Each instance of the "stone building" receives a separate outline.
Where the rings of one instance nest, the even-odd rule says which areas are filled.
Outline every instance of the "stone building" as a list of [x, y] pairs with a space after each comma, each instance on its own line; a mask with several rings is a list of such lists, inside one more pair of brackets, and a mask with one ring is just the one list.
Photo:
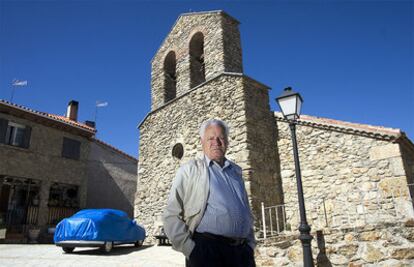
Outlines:
[[171, 183], [179, 164], [195, 156], [201, 149], [198, 133], [199, 126], [206, 119], [216, 117], [225, 120], [231, 129], [228, 157], [243, 167], [243, 173], [253, 209], [257, 216], [260, 209], [260, 203], [282, 203], [281, 183], [276, 164], [277, 160], [277, 151], [274, 145], [276, 138], [276, 127], [273, 114], [270, 109], [268, 95], [269, 88], [243, 74], [240, 35], [238, 28], [239, 21], [220, 11], [182, 14], [152, 60], [152, 78], [151, 87], [152, 109], [139, 126], [140, 136], [138, 179], [135, 214], [146, 227], [149, 233], [153, 233], [163, 209]]
[[[150, 236], [157, 233], [161, 225], [160, 220], [175, 173], [180, 165], [201, 152], [198, 129], [203, 121], [210, 118], [219, 118], [227, 122], [230, 128], [230, 144], [227, 157], [241, 166], [249, 199], [255, 219], [256, 236], [262, 242], [257, 252], [258, 261], [263, 265], [280, 266], [277, 261], [282, 258], [285, 265], [296, 264], [300, 259], [295, 235], [298, 223], [297, 197], [291, 141], [286, 120], [270, 109], [268, 87], [243, 74], [242, 57], [238, 21], [221, 10], [183, 14], [179, 17], [152, 60], [151, 85], [151, 110], [139, 125], [140, 137], [137, 190], [135, 202], [135, 217], [144, 224]], [[414, 177], [414, 145], [400, 130], [319, 118], [303, 115], [298, 123], [298, 140], [308, 218], [313, 231], [322, 230], [328, 235], [328, 230], [353, 229], [360, 227], [360, 232], [370, 232], [365, 227], [392, 222], [396, 228], [405, 231], [398, 224], [414, 218], [412, 201]], [[352, 246], [358, 251], [366, 251], [372, 244], [359, 246], [362, 241], [355, 237]], [[349, 254], [337, 256], [344, 262], [359, 262]], [[414, 247], [413, 236], [397, 241], [402, 244]], [[268, 245], [273, 246], [282, 244], [278, 250], [267, 250]], [[317, 243], [313, 242], [315, 258], [318, 251]], [[381, 254], [393, 254], [384, 248]], [[378, 237], [383, 243], [392, 241]], [[291, 246], [293, 251], [288, 255], [287, 250]], [[334, 237], [344, 236], [335, 232]], [[387, 260], [385, 256], [380, 260]]]
[[[7, 239], [25, 240], [28, 227], [40, 229], [45, 233], [48, 226], [53, 226], [63, 218], [71, 215], [78, 210], [84, 208], [117, 208], [122, 209], [132, 214], [132, 206], [136, 185], [136, 172], [137, 160], [95, 138], [96, 131], [92, 122], [83, 123], [77, 122], [78, 104], [75, 100], [68, 104], [67, 116], [61, 116], [37, 111], [5, 101], [0, 101], [0, 226], [7, 226]], [[109, 203], [104, 199], [113, 200]]]
[[[313, 258], [318, 262], [319, 266], [414, 266], [414, 203], [412, 199], [414, 187], [414, 145], [401, 130], [396, 129], [366, 125], [302, 115], [297, 128], [297, 135], [308, 223], [311, 225], [314, 239], [312, 243]], [[284, 200], [282, 205], [277, 206], [266, 204], [263, 213], [265, 220], [257, 218], [261, 223], [257, 233], [260, 245], [256, 251], [256, 260], [259, 266], [296, 266], [302, 262], [302, 249], [297, 237], [297, 228], [299, 221], [295, 173], [291, 139], [288, 124], [279, 113], [274, 113], [278, 136], [276, 143], [279, 152], [280, 176], [282, 181]], [[265, 221], [267, 238], [263, 238], [263, 221]], [[284, 218], [276, 220], [276, 213], [283, 214]]]
[[[400, 218], [414, 218], [413, 204], [410, 199], [414, 192], [414, 144], [398, 129], [371, 126], [303, 115], [300, 120], [297, 132], [304, 190], [309, 218], [315, 229], [321, 229], [327, 225], [334, 226], [348, 225], [356, 227], [381, 222], [385, 220], [394, 220], [396, 216]], [[298, 225], [298, 220], [295, 208], [297, 200], [291, 139], [287, 123], [281, 118], [281, 114], [275, 113], [278, 132], [277, 146], [280, 154], [280, 164], [287, 220], [292, 225]]]

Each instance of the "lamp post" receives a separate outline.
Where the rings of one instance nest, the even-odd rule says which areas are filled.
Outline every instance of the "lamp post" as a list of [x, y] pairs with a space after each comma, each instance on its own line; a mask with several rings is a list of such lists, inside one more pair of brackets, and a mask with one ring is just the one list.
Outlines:
[[295, 167], [297, 186], [299, 206], [300, 216], [300, 224], [299, 228], [300, 234], [299, 238], [301, 241], [303, 249], [303, 259], [305, 267], [314, 267], [311, 249], [311, 243], [312, 237], [310, 234], [311, 229], [307, 222], [306, 217], [306, 213], [303, 192], [301, 175], [298, 152], [296, 136], [296, 129], [297, 119], [299, 118], [302, 104], [303, 102], [302, 98], [299, 93], [293, 91], [291, 87], [287, 87], [284, 91], [276, 100], [282, 112], [284, 117], [288, 120], [291, 133], [293, 147], [293, 151], [295, 163]]

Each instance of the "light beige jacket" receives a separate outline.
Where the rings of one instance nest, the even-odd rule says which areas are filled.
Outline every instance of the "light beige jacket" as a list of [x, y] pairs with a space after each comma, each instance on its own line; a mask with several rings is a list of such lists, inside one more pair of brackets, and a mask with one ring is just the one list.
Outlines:
[[[209, 175], [207, 163], [203, 158], [196, 158], [181, 166], [178, 170], [175, 178], [173, 182], [168, 201], [163, 216], [164, 230], [171, 242], [174, 249], [181, 252], [188, 258], [192, 250], [195, 244], [191, 237], [202, 218], [207, 204], [207, 200], [209, 192]], [[255, 245], [255, 241], [252, 227], [248, 240], [249, 245], [254, 249]]]

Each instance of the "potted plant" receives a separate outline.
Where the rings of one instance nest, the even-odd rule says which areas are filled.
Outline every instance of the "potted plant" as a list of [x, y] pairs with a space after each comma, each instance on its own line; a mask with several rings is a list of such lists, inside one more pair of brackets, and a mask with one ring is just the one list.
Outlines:
[[54, 219], [48, 227], [47, 230], [48, 234], [53, 235], [54, 235], [56, 228], [56, 226], [59, 221], [60, 220]]
[[40, 235], [40, 230], [41, 230], [39, 226], [35, 225], [30, 225], [28, 231], [29, 244], [30, 243], [37, 243], [38, 239]]
[[39, 204], [39, 196], [37, 193], [36, 195], [32, 200], [32, 205], [34, 206], [38, 206]]

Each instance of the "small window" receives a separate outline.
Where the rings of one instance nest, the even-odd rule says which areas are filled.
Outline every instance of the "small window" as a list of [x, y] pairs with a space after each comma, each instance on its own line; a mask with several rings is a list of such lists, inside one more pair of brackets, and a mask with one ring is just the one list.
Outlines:
[[29, 147], [31, 132], [31, 127], [27, 126], [17, 123], [1, 119], [0, 126], [0, 143], [3, 143], [9, 145], [18, 147], [27, 148]]
[[181, 159], [183, 156], [184, 151], [183, 146], [183, 145], [179, 143], [175, 145], [174, 146], [172, 152], [173, 157], [179, 159]]
[[23, 125], [11, 122], [9, 122], [8, 125], [6, 132], [6, 144], [12, 145], [15, 146], [22, 146], [23, 144], [24, 137], [25, 131], [25, 126]]
[[80, 147], [81, 143], [79, 141], [64, 137], [63, 139], [62, 156], [63, 157], [71, 159], [79, 160], [80, 156]]
[[[61, 207], [66, 207], [79, 208], [79, 186], [75, 185], [65, 184], [56, 182], [51, 185], [49, 192], [48, 206]], [[55, 214], [54, 216], [60, 218], [52, 218], [55, 219], [59, 219], [60, 222], [62, 216]]]

